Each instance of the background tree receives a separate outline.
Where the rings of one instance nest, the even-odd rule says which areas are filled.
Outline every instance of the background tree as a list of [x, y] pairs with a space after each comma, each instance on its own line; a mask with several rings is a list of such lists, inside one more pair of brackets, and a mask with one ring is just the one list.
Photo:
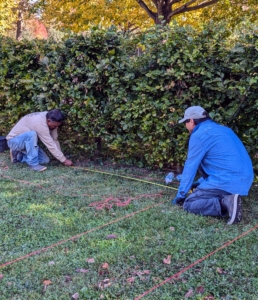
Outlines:
[[1, 0], [0, 3], [0, 34], [3, 35], [12, 28], [14, 23], [16, 19], [16, 17], [13, 13], [13, 10], [16, 6], [16, 4], [14, 0], [7, 1], [3, 1]]
[[209, 8], [205, 8], [198, 11], [190, 12], [180, 16], [176, 17], [177, 22], [181, 25], [191, 25], [195, 27], [200, 27], [210, 21], [212, 21], [215, 23], [222, 21], [231, 29], [235, 28], [238, 24], [242, 22], [244, 18], [248, 18], [252, 23], [257, 19], [258, 9], [258, 5], [257, 0], [220, 0], [216, 5]]
[[80, 32], [100, 23], [103, 27], [107, 27], [113, 24], [125, 30], [133, 30], [137, 28], [146, 28], [152, 25], [153, 22], [139, 6], [136, 0], [127, 0], [123, 1], [115, 0], [111, 1], [101, 0], [96, 1], [92, 0], [90, 1], [72, 0], [62, 0], [58, 1], [54, 0], [42, 0], [41, 3], [43, 6], [42, 16], [45, 22], [49, 24], [55, 24], [56, 27], [60, 29], [68, 29], [76, 32]]
[[118, 0], [92, 0], [88, 1], [76, 0], [38, 0], [37, 4], [42, 11], [41, 15], [50, 27], [54, 26], [59, 29], [66, 29], [78, 32], [86, 30], [93, 25], [102, 24], [103, 27], [107, 27], [113, 24], [125, 30], [141, 29], [148, 28], [155, 23], [160, 24], [163, 19], [163, 24], [169, 24], [173, 18], [181, 25], [191, 25], [195, 27], [200, 27], [212, 19], [214, 21], [225, 20], [231, 28], [239, 23], [244, 16], [251, 15], [255, 18], [255, 11], [257, 11], [257, 0], [206, 0], [202, 1], [198, 0], [126, 0], [122, 1]]
[[[152, 0], [152, 5], [148, 5], [147, 1], [140, 0], [136, 0], [138, 3], [145, 11], [148, 15], [155, 23], [155, 24], [159, 24], [163, 23], [165, 25], [170, 23], [173, 17], [179, 14], [185, 13], [186, 12], [195, 11], [217, 3], [220, 0], [206, 0], [202, 1], [194, 0], [187, 1], [183, 0]], [[155, 7], [155, 12], [152, 8], [153, 4]]]
[[22, 38], [22, 32], [24, 19], [24, 15], [25, 15], [28, 9], [29, 4], [27, 0], [20, 0], [17, 7], [17, 20], [16, 25], [17, 23], [16, 30], [16, 39], [19, 40]]
[[39, 1], [33, 0], [9, 0], [11, 1], [4, 0], [0, 0], [0, 34], [9, 36], [18, 40], [20, 40], [23, 38], [29, 39], [37, 37], [40, 38], [46, 38], [47, 36], [46, 28], [44, 26], [35, 16], [39, 11], [40, 8]]

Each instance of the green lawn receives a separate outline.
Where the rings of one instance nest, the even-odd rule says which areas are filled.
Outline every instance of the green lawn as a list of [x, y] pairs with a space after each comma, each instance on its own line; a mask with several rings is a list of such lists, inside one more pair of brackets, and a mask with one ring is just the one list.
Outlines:
[[[258, 224], [257, 185], [254, 185], [249, 196], [243, 199], [244, 218], [240, 225], [227, 225], [224, 219], [196, 216], [185, 212], [179, 207], [171, 206], [170, 201], [177, 191], [163, 186], [164, 172], [121, 167], [116, 165], [102, 166], [85, 166], [97, 170], [142, 180], [138, 181], [127, 178], [94, 172], [79, 168], [68, 168], [53, 162], [45, 172], [39, 173], [30, 170], [23, 164], [11, 165], [7, 152], [0, 154], [0, 299], [30, 299], [133, 299], [137, 298], [167, 300], [176, 299], [258, 299], [258, 232], [257, 228], [203, 260], [205, 256]], [[165, 280], [185, 269], [181, 274], [164, 283]], [[117, 206], [116, 203], [125, 203], [129, 205]], [[35, 254], [35, 250], [42, 250]]]

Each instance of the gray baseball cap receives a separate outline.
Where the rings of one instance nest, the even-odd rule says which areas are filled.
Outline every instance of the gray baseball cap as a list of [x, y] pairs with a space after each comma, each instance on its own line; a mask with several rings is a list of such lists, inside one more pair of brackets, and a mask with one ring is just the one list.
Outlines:
[[186, 109], [184, 114], [184, 118], [179, 121], [178, 123], [182, 123], [188, 119], [197, 119], [206, 118], [207, 116], [206, 114], [202, 114], [206, 111], [200, 106], [192, 106]]

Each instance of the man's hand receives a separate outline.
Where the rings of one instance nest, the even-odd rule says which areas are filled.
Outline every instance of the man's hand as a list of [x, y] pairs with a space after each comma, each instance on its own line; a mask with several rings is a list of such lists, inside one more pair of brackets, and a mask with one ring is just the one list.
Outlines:
[[178, 205], [182, 206], [185, 200], [185, 198], [177, 197], [175, 197], [171, 202], [172, 205]]
[[62, 163], [66, 166], [72, 166], [73, 164], [73, 162], [71, 160], [67, 159]]

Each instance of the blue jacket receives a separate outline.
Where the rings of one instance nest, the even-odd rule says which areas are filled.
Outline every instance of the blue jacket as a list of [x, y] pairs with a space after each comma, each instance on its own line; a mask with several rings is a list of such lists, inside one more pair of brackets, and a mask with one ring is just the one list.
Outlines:
[[218, 189], [226, 191], [233, 194], [247, 195], [253, 181], [254, 175], [251, 160], [243, 144], [234, 132], [229, 128], [218, 124], [210, 119], [201, 123], [195, 127], [190, 137], [188, 153], [183, 172], [178, 192], [177, 197], [185, 198], [187, 193], [190, 189], [196, 175], [199, 166], [201, 166], [208, 176], [206, 179], [202, 179], [201, 183], [198, 188], [205, 189]]

